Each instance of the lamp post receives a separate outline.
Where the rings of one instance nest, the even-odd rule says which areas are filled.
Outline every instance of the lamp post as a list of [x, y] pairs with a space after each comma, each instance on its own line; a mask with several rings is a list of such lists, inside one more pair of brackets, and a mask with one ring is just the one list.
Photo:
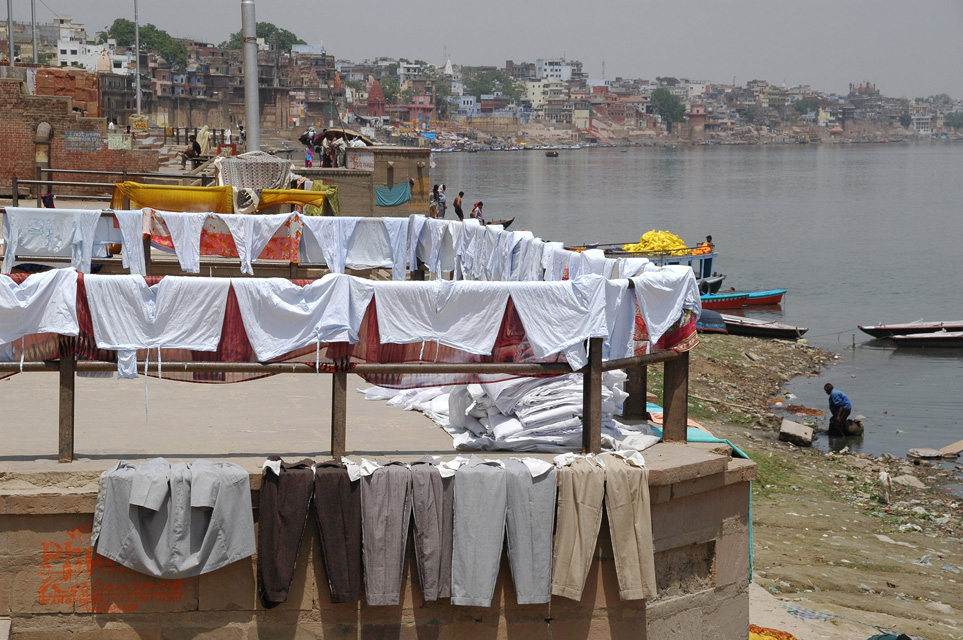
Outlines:
[[14, 65], [14, 43], [13, 28], [12, 5], [12, 0], [7, 0], [7, 13], [8, 11], [7, 25], [9, 58], [9, 63], [12, 68]]
[[253, 0], [241, 0], [242, 36], [243, 48], [245, 95], [245, 119], [247, 123], [247, 150], [260, 150], [259, 103], [256, 32], [255, 7]]
[[32, 41], [33, 63], [37, 66], [39, 63], [38, 42], [37, 38], [36, 21], [36, 9], [35, 4], [36, 0], [31, 0], [31, 9], [32, 31]]
[[136, 60], [135, 64], [136, 82], [136, 105], [137, 115], [140, 116], [142, 112], [141, 101], [141, 80], [140, 59], [139, 36], [138, 5], [137, 0], [134, 0], [135, 46], [135, 52]]

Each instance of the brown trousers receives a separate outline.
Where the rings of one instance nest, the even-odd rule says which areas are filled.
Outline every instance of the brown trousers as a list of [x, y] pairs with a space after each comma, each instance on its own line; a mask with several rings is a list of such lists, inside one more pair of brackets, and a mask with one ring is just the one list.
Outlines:
[[619, 456], [605, 454], [599, 458], [605, 465], [604, 469], [589, 459], [578, 459], [571, 466], [559, 470], [559, 491], [552, 585], [552, 594], [580, 601], [596, 548], [604, 501], [607, 514], [621, 599], [628, 600], [650, 598], [656, 594], [656, 585], [647, 469], [628, 464]]

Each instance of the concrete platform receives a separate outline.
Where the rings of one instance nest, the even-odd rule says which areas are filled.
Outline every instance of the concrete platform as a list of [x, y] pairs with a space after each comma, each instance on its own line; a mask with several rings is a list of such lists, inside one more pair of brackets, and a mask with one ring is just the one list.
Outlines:
[[[658, 444], [644, 452], [649, 473], [658, 597], [648, 601], [620, 601], [607, 519], [604, 523], [581, 602], [555, 597], [546, 605], [517, 605], [507, 556], [503, 556], [492, 608], [454, 607], [446, 600], [426, 604], [422, 598], [410, 542], [400, 607], [372, 607], [364, 603], [331, 604], [314, 519], [309, 519], [288, 603], [267, 612], [258, 602], [255, 557], [199, 577], [170, 582], [143, 576], [104, 559], [90, 549], [90, 530], [99, 474], [119, 459], [137, 460], [161, 456], [174, 460], [229, 459], [250, 471], [256, 522], [261, 462], [272, 452], [289, 459], [328, 457], [331, 376], [289, 375], [230, 385], [204, 385], [148, 378], [149, 422], [145, 414], [143, 381], [77, 378], [75, 462], [57, 463], [57, 374], [27, 374], [0, 381], [2, 449], [0, 453], [0, 617], [10, 616], [13, 638], [67, 639], [85, 637], [146, 638], [472, 638], [476, 637], [686, 639], [744, 638], [748, 637], [749, 533], [750, 482], [755, 476], [755, 464], [720, 454], [719, 445]], [[359, 377], [349, 377], [347, 443], [348, 455], [408, 460], [428, 454], [454, 456], [450, 436], [421, 414], [367, 400], [354, 389], [367, 386]], [[485, 458], [519, 455], [484, 452]]]

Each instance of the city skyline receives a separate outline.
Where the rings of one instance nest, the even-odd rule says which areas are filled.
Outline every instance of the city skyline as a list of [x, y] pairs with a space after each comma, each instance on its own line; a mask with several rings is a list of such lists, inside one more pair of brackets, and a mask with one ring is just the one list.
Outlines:
[[[963, 4], [952, 0], [930, 0], [921, 6], [883, 0], [871, 3], [816, 0], [806, 3], [780, 3], [769, 0], [742, 0], [737, 4], [698, 0], [656, 0], [642, 7], [627, 0], [611, 0], [593, 15], [608, 15], [604, 24], [593, 24], [590, 16], [578, 17], [583, 5], [562, 1], [551, 7], [527, 6], [496, 0], [481, 5], [459, 6], [457, 12], [437, 0], [415, 0], [389, 20], [381, 17], [396, 6], [378, 0], [359, 0], [347, 8], [334, 8], [328, 21], [317, 15], [292, 12], [286, 3], [256, 2], [257, 19], [290, 30], [309, 43], [322, 42], [334, 56], [355, 61], [382, 56], [420, 59], [443, 65], [446, 50], [455, 64], [502, 66], [506, 59], [534, 62], [535, 58], [560, 57], [582, 61], [589, 77], [604, 78], [673, 76], [724, 84], [742, 85], [758, 77], [773, 84], [806, 85], [828, 93], [846, 93], [850, 83], [873, 82], [885, 96], [914, 98], [943, 93], [963, 98], [963, 69], [954, 63], [963, 48], [957, 35], [963, 24]], [[209, 0], [204, 3], [170, 0], [162, 4], [139, 0], [140, 23], [152, 23], [174, 36], [219, 44], [240, 28], [239, 0]], [[101, 0], [89, 3], [72, 0], [41, 0], [37, 5], [37, 21], [48, 22], [62, 13], [85, 25], [90, 37], [120, 17], [133, 19], [133, 0]], [[14, 0], [14, 20], [29, 21], [31, 8], [26, 0]], [[187, 14], [197, 17], [188, 23], [178, 20]]]

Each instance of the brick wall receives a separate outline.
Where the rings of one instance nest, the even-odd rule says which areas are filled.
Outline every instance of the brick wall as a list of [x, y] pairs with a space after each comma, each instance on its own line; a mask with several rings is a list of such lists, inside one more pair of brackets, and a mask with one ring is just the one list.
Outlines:
[[[72, 111], [73, 101], [68, 97], [27, 95], [20, 80], [0, 78], [0, 139], [4, 151], [0, 155], [0, 193], [9, 194], [12, 176], [32, 180], [35, 176], [35, 133], [39, 123], [48, 122], [52, 128], [49, 168], [72, 168], [90, 170], [145, 172], [158, 171], [158, 157], [156, 151], [138, 150], [108, 150], [106, 140], [106, 119], [83, 117]], [[66, 143], [66, 131], [96, 132], [103, 135], [101, 149], [91, 151], [69, 150]], [[120, 179], [112, 176], [57, 174], [54, 179], [64, 181], [114, 182]], [[102, 189], [55, 188], [54, 192], [61, 196], [71, 193], [105, 193]], [[21, 194], [27, 195], [27, 188], [21, 188]]]

